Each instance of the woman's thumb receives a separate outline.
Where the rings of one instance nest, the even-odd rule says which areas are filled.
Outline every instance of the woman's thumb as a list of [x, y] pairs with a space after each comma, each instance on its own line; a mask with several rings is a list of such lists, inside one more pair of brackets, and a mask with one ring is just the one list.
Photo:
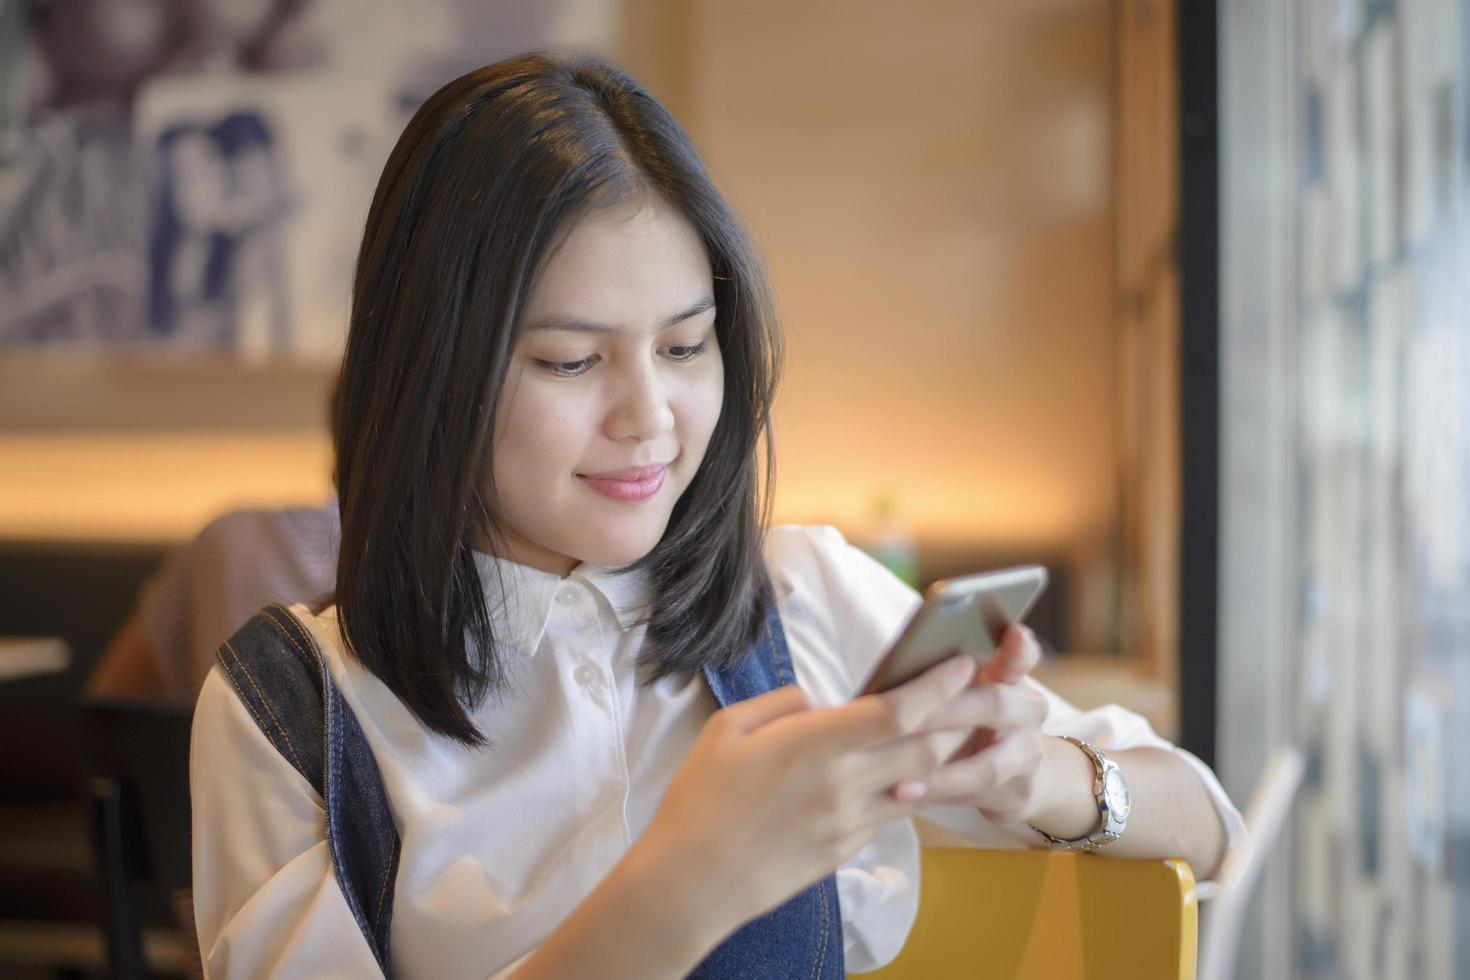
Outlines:
[[737, 703], [724, 709], [730, 723], [737, 732], [747, 733], [786, 715], [798, 713], [809, 708], [810, 704], [805, 692], [796, 684], [789, 684], [763, 694]]

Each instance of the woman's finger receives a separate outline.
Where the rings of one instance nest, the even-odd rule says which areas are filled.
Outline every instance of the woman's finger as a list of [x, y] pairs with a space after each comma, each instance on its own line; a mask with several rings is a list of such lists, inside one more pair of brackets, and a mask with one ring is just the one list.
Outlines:
[[1033, 632], [1023, 624], [1013, 624], [1007, 628], [995, 653], [977, 675], [977, 683], [1014, 683], [1030, 672], [1040, 660], [1040, 647]]
[[[871, 794], [867, 803], [866, 818], [877, 824], [892, 820], [914, 816], [931, 802], [926, 791], [921, 795], [908, 797], [898, 796], [888, 790], [879, 790]], [[922, 789], [923, 783], [916, 780], [914, 784]]]
[[1039, 749], [1022, 735], [997, 740], [974, 755], [942, 766], [924, 779], [927, 790], [925, 797], [930, 803], [959, 802], [978, 804], [986, 796], [1013, 779], [1026, 775], [1039, 768], [1041, 760]]
[[800, 741], [802, 754], [810, 758], [825, 760], [842, 753], [851, 752], [917, 732], [932, 715], [970, 683], [976, 669], [972, 657], [961, 654], [941, 662], [913, 679], [886, 692], [860, 697], [846, 704], [813, 710], [802, 716], [780, 720], [770, 727], [785, 726], [789, 736]]
[[868, 790], [882, 790], [908, 780], [921, 780], [940, 767], [970, 736], [969, 730], [952, 729], [944, 731], [919, 733], [882, 743], [862, 751], [856, 759], [854, 783], [860, 788]]
[[999, 683], [981, 683], [962, 692], [941, 708], [924, 725], [925, 732], [954, 728], [987, 728], [998, 731], [1040, 726], [1047, 716], [1048, 706], [1043, 695], [1030, 685]]

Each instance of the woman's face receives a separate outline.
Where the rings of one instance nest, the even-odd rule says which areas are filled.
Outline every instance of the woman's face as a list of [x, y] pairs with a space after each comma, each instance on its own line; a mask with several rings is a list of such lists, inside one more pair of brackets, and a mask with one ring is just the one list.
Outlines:
[[[576, 225], [533, 284], [497, 414], [492, 461], [506, 542], [503, 557], [564, 576], [580, 562], [613, 566], [631, 563], [649, 553], [663, 536], [674, 506], [699, 468], [720, 413], [723, 393], [722, 359], [714, 329], [713, 278], [709, 258], [695, 229], [664, 202], [653, 197], [588, 215]], [[640, 475], [627, 470], [646, 467], [662, 467]]]

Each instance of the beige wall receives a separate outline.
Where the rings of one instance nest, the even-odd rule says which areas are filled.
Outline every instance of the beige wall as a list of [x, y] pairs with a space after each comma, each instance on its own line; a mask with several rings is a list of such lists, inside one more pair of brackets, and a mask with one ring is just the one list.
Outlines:
[[756, 0], [736, 4], [703, 1], [676, 9], [667, 29], [690, 38], [687, 47], [650, 64], [650, 82], [670, 95], [769, 261], [785, 321], [791, 358], [777, 414], [778, 519], [832, 522], [861, 535], [878, 497], [890, 494], [921, 537], [1072, 553], [1079, 646], [1095, 648], [1112, 643], [1112, 565], [1118, 506], [1112, 159], [1113, 41], [1110, 5], [1102, 2], [846, 3], [793, 4]]

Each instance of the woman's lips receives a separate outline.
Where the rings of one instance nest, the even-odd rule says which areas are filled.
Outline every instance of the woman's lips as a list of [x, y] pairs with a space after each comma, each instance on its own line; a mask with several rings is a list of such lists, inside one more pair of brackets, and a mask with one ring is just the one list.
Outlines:
[[615, 499], [627, 501], [640, 501], [655, 495], [663, 484], [667, 471], [667, 465], [624, 470], [613, 476], [605, 475], [593, 476], [578, 474], [578, 478], [598, 492]]

